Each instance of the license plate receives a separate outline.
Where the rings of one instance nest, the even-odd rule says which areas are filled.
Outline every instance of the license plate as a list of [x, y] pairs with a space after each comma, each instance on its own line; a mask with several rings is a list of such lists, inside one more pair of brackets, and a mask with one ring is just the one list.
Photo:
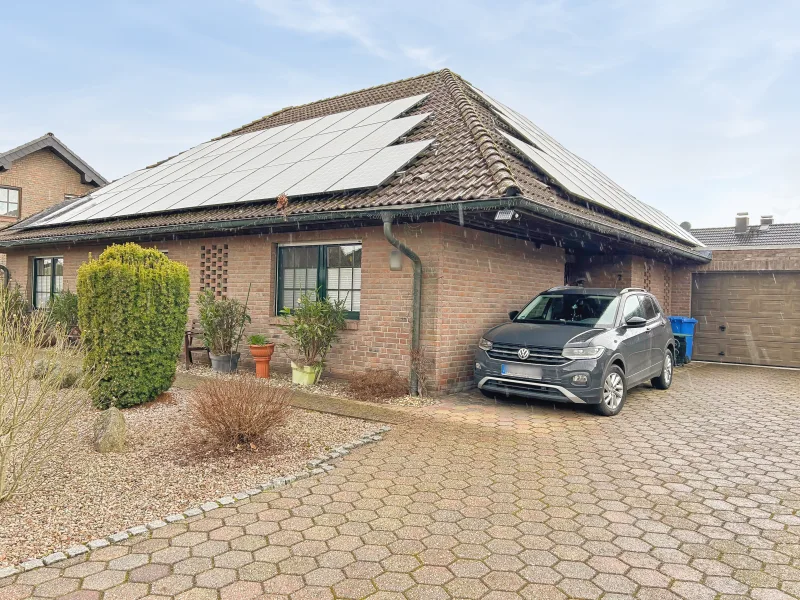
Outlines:
[[527, 365], [505, 364], [501, 364], [501, 374], [506, 375], [538, 380], [542, 379], [542, 371], [541, 367]]

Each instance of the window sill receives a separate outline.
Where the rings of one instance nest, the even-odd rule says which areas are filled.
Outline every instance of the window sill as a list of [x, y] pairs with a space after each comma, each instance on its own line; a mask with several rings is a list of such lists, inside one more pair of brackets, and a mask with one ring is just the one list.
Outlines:
[[[345, 330], [358, 330], [360, 321], [352, 319], [347, 319], [345, 323]], [[284, 317], [272, 316], [268, 318], [268, 325], [281, 325], [284, 321]]]

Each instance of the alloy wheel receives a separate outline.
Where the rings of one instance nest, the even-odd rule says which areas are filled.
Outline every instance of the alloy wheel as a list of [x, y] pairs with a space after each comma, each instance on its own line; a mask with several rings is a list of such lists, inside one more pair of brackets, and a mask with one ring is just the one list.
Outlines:
[[616, 410], [622, 400], [624, 391], [624, 383], [621, 376], [616, 371], [608, 374], [604, 382], [603, 395], [603, 401], [609, 409]]
[[673, 363], [672, 358], [670, 353], [668, 352], [665, 357], [664, 365], [663, 370], [664, 368], [664, 381], [668, 386], [671, 382], [673, 367]]

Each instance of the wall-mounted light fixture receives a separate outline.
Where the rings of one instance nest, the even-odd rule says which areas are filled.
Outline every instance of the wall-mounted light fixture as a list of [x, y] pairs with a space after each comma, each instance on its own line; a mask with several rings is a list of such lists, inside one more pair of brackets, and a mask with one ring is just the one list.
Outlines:
[[398, 271], [402, 270], [402, 253], [396, 249], [392, 249], [390, 253], [389, 260], [390, 271]]

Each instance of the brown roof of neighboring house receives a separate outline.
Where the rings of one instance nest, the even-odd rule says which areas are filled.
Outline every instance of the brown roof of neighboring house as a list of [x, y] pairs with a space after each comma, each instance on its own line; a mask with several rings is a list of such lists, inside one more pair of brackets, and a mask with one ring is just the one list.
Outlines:
[[10, 150], [0, 153], [0, 171], [10, 169], [14, 161], [18, 160], [34, 152], [44, 149], [50, 149], [81, 174], [83, 183], [93, 183], [99, 186], [107, 185], [108, 181], [70, 149], [53, 134], [48, 132], [44, 135]]
[[708, 247], [713, 249], [754, 248], [800, 247], [800, 223], [786, 223], [774, 224], [764, 225], [750, 225], [745, 232], [737, 234], [734, 227], [726, 227], [691, 229], [691, 233]]
[[35, 244], [39, 240], [73, 239], [77, 236], [89, 237], [100, 232], [115, 232], [120, 239], [129, 232], [141, 235], [141, 230], [166, 231], [175, 228], [185, 231], [196, 224], [198, 232], [216, 223], [276, 218], [292, 219], [301, 215], [324, 217], [350, 211], [402, 208], [411, 211], [424, 205], [520, 197], [575, 222], [575, 218], [598, 224], [604, 228], [636, 236], [668, 248], [686, 250], [688, 245], [657, 230], [639, 225], [624, 217], [575, 197], [547, 184], [544, 177], [510, 150], [498, 133], [490, 110], [463, 79], [447, 69], [277, 111], [225, 134], [221, 137], [250, 132], [425, 93], [430, 95], [407, 114], [433, 113], [430, 117], [409, 133], [403, 141], [408, 142], [435, 138], [434, 145], [414, 160], [405, 170], [378, 188], [351, 192], [292, 198], [287, 208], [281, 211], [274, 200], [250, 203], [209, 206], [176, 212], [164, 212], [98, 221], [38, 227], [32, 227], [38, 216], [31, 217], [0, 233], [0, 246]]

